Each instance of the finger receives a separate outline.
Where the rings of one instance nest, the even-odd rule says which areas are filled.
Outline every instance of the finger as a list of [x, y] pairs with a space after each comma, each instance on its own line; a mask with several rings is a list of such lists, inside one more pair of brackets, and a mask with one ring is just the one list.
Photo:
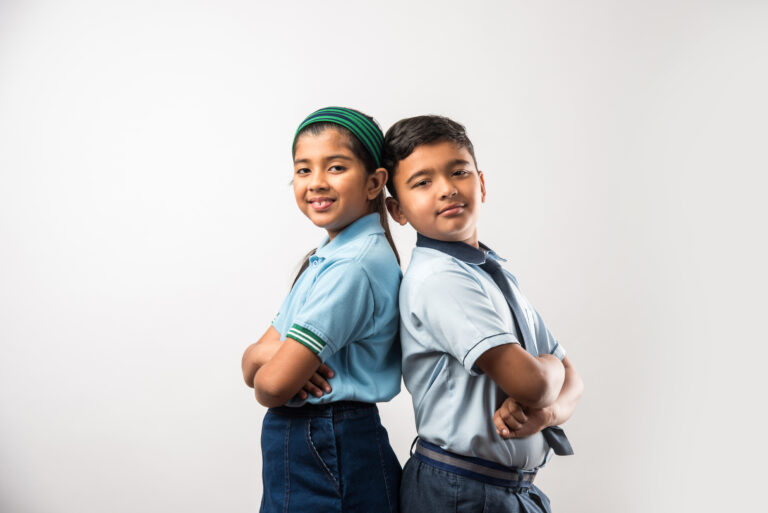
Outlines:
[[506, 399], [500, 408], [502, 411], [502, 415], [505, 420], [509, 420], [514, 419], [518, 423], [523, 423], [527, 421], [527, 416], [522, 406], [518, 403], [510, 399]]
[[512, 410], [511, 415], [521, 424], [527, 423], [528, 418], [522, 407], [519, 404], [515, 403], [516, 407]]
[[493, 414], [493, 423], [496, 428], [497, 432], [502, 438], [507, 439], [509, 435], [509, 429], [502, 417], [499, 409]]
[[511, 430], [516, 430], [524, 423], [519, 420], [518, 416], [519, 414], [515, 411], [509, 411], [509, 409], [503, 405], [497, 412], [499, 413], [501, 419], [507, 427]]
[[301, 399], [299, 400], [304, 400], [308, 397], [306, 391], [305, 391], [302, 389], [296, 394], [294, 398]]
[[321, 397], [323, 394], [322, 390], [320, 389], [312, 383], [311, 382], [307, 382], [303, 387], [303, 389], [307, 391], [309, 393], [317, 397]]
[[530, 427], [526, 426], [522, 426], [521, 428], [510, 433], [510, 438], [524, 438], [529, 436], [535, 433]]
[[310, 382], [317, 386], [319, 389], [323, 390], [327, 393], [331, 393], [331, 388], [327, 381], [323, 377], [316, 373], [310, 377]]
[[321, 364], [317, 371], [316, 372], [322, 376], [329, 379], [333, 377], [334, 375], [334, 371], [329, 367], [325, 364]]

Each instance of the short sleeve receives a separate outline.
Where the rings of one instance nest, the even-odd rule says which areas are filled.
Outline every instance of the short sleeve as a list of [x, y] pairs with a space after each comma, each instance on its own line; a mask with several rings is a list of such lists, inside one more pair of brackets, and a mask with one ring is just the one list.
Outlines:
[[536, 341], [539, 354], [552, 354], [561, 360], [566, 356], [566, 352], [564, 348], [552, 335], [544, 323], [544, 322], [538, 311], [535, 311], [536, 319]]
[[374, 301], [370, 281], [365, 271], [358, 262], [350, 260], [336, 262], [319, 273], [304, 303], [292, 321], [286, 335], [307, 347], [323, 361], [352, 341], [362, 339], [372, 330], [373, 322]]
[[443, 271], [429, 276], [418, 289], [413, 304], [419, 305], [413, 310], [417, 317], [423, 321], [425, 328], [436, 341], [440, 348], [458, 360], [470, 374], [476, 375], [482, 372], [475, 367], [476, 360], [486, 351], [494, 347], [510, 343], [519, 343], [515, 335], [509, 332], [503, 319], [498, 313], [483, 287], [476, 279], [467, 273], [459, 269]]

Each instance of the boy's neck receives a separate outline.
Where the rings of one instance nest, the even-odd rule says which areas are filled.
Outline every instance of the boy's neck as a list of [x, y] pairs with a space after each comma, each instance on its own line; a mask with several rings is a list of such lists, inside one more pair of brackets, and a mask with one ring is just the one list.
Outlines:
[[470, 237], [466, 239], [455, 238], [437, 237], [433, 237], [429, 236], [417, 231], [417, 233], [424, 237], [427, 237], [431, 239], [440, 241], [445, 242], [461, 242], [471, 246], [478, 249], [480, 248], [479, 241], [477, 233], [477, 229], [475, 229]]
[[447, 243], [458, 242], [463, 243], [473, 247], [477, 249], [481, 249], [480, 247], [479, 240], [477, 234], [477, 230], [475, 230], [472, 237], [462, 240], [458, 239], [444, 238], [431, 237], [420, 232], [416, 232], [419, 236], [438, 241], [443, 242], [449, 242]]

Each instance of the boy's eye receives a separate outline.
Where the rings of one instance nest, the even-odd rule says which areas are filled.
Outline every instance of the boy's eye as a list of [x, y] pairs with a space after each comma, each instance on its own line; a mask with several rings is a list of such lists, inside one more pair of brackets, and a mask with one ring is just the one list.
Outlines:
[[422, 180], [413, 184], [413, 188], [426, 186], [429, 182], [429, 180]]
[[462, 170], [457, 170], [453, 172], [454, 176], [461, 176], [469, 174], [469, 171], [461, 169]]
[[300, 168], [295, 171], [295, 174], [300, 175], [307, 174], [311, 171], [307, 168]]

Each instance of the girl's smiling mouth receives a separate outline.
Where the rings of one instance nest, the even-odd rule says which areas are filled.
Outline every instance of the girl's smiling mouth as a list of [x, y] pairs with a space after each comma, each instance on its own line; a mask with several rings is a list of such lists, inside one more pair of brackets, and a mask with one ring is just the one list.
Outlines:
[[319, 212], [327, 210], [335, 201], [335, 199], [326, 197], [315, 197], [308, 200], [310, 205], [314, 210]]

